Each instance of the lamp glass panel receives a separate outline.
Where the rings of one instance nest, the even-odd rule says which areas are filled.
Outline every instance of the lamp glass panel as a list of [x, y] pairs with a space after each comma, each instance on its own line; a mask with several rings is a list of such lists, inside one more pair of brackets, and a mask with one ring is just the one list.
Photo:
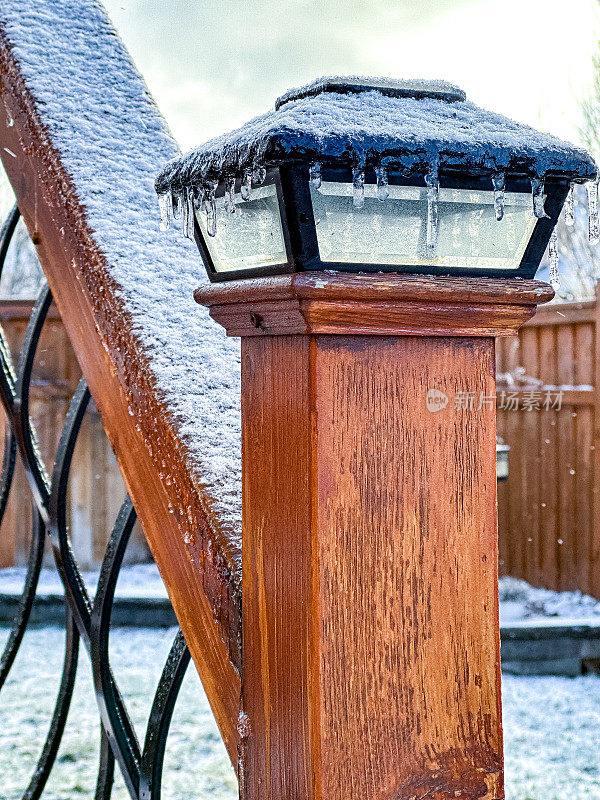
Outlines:
[[310, 187], [320, 257], [323, 262], [357, 263], [391, 265], [421, 265], [448, 268], [473, 268], [517, 270], [537, 221], [533, 214], [531, 194], [504, 193], [504, 218], [498, 222], [495, 216], [493, 191], [440, 188], [438, 202], [438, 239], [436, 249], [427, 248], [427, 189], [418, 187], [389, 186], [389, 196], [384, 202], [378, 199], [376, 185], [365, 184], [364, 206], [357, 210], [353, 205], [353, 188], [351, 184], [323, 181], [320, 188]]
[[196, 210], [196, 217], [206, 246], [213, 262], [215, 272], [221, 273], [272, 266], [286, 263], [288, 259], [284, 239], [276, 186], [272, 184], [251, 189], [250, 201], [244, 201], [239, 193], [234, 194], [235, 213], [228, 212], [225, 208], [225, 197], [216, 197], [216, 236], [209, 236], [208, 232], [206, 212], [202, 209]]

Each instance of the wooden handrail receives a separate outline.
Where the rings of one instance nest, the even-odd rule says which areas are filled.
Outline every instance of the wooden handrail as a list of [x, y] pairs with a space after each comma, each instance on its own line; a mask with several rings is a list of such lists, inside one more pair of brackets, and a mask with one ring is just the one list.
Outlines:
[[[235, 399], [239, 398], [239, 351], [193, 302], [192, 292], [201, 280], [202, 268], [194, 249], [177, 234], [165, 236], [159, 232], [152, 180], [163, 162], [177, 150], [162, 118], [100, 5], [90, 0], [80, 0], [75, 16], [68, 0], [45, 0], [29, 3], [6, 1], [0, 11], [0, 155], [80, 364], [85, 375], [197, 667], [232, 761], [237, 764], [240, 644], [240, 555], [235, 442], [239, 427], [237, 410], [223, 390], [231, 384]], [[231, 430], [231, 441], [225, 449], [221, 430]], [[193, 438], [198, 429], [206, 436], [206, 443]]]

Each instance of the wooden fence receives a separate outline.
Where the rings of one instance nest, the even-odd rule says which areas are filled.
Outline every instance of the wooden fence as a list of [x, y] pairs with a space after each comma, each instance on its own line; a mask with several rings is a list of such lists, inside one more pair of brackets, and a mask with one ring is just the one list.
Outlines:
[[[600, 446], [595, 450], [600, 433], [600, 327], [600, 305], [595, 301], [541, 306], [534, 318], [521, 329], [518, 337], [497, 340], [497, 431], [511, 448], [509, 481], [499, 486], [500, 571], [552, 589], [580, 589], [600, 598]], [[80, 564], [87, 568], [97, 566], [125, 490], [116, 462], [93, 403], [75, 451], [70, 490], [70, 526], [72, 543]], [[31, 411], [39, 435], [41, 451], [50, 469], [70, 398], [77, 385], [81, 373], [59, 315], [52, 311], [43, 333], [33, 375]], [[0, 543], [0, 567], [25, 563], [31, 528], [30, 496], [22, 467], [18, 468]], [[0, 320], [14, 355], [19, 350], [32, 306], [31, 301], [0, 301]], [[140, 529], [133, 538], [128, 560], [147, 560], [148, 550]]]
[[500, 572], [525, 579], [535, 585], [559, 590], [579, 589], [600, 598], [600, 373], [600, 304], [597, 300], [585, 302], [542, 306], [516, 337], [497, 341], [497, 432], [510, 447], [508, 482], [499, 486]]
[[[85, 569], [97, 567], [104, 553], [108, 536], [125, 495], [125, 487], [113, 453], [107, 439], [98, 413], [92, 403], [84, 422], [75, 450], [69, 488], [69, 524], [72, 546], [79, 564]], [[33, 370], [30, 409], [38, 437], [41, 453], [50, 472], [70, 399], [77, 386], [81, 372], [62, 322], [56, 310], [52, 308], [43, 330]], [[0, 567], [25, 564], [27, 558], [31, 533], [31, 496], [23, 468], [18, 464], [0, 540]], [[0, 300], [0, 321], [14, 358], [18, 354], [33, 305], [31, 301], [16, 301]], [[139, 524], [129, 546], [128, 561], [148, 560], [149, 552]]]

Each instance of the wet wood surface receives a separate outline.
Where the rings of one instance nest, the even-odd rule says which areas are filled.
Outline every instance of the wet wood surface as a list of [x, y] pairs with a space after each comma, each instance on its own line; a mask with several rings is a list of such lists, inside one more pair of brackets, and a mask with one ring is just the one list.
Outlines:
[[243, 705], [248, 718], [243, 737], [244, 796], [250, 798], [429, 798], [499, 798], [503, 796], [498, 617], [494, 411], [488, 404], [479, 412], [456, 409], [452, 403], [437, 413], [427, 409], [427, 386], [453, 397], [459, 391], [494, 393], [494, 339], [453, 337], [269, 336], [242, 340], [244, 497], [243, 537]]
[[211, 316], [224, 327], [230, 336], [253, 336], [327, 333], [337, 334], [394, 335], [423, 335], [508, 336], [534, 314], [537, 303], [545, 302], [553, 296], [553, 290], [546, 284], [536, 281], [459, 278], [440, 278], [393, 274], [361, 275], [321, 273], [298, 274], [204, 286], [195, 293], [197, 301], [209, 307]]

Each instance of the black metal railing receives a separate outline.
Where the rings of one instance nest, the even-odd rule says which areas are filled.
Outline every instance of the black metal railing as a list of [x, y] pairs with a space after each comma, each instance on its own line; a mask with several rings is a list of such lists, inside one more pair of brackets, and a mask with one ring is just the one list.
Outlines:
[[[32, 313], [15, 369], [4, 333], [0, 327], [0, 399], [7, 419], [3, 463], [0, 478], [0, 524], [5, 514], [18, 455], [23, 463], [33, 499], [32, 534], [25, 580], [17, 613], [0, 660], [0, 693], [14, 662], [30, 618], [35, 597], [46, 543], [48, 538], [64, 589], [66, 613], [66, 643], [61, 681], [44, 746], [22, 798], [32, 800], [41, 796], [54, 765], [67, 719], [75, 682], [81, 641], [91, 661], [101, 729], [100, 755], [95, 797], [99, 800], [110, 799], [113, 784], [115, 761], [119, 766], [130, 796], [136, 800], [156, 800], [160, 799], [162, 770], [166, 742], [175, 703], [189, 660], [189, 653], [181, 632], [177, 633], [158, 685], [147, 724], [144, 743], [140, 744], [110, 665], [109, 642], [111, 615], [116, 583], [136, 517], [132, 501], [126, 497], [109, 538], [94, 598], [90, 599], [69, 542], [67, 518], [67, 492], [69, 473], [76, 441], [91, 397], [86, 382], [82, 379], [71, 401], [58, 447], [54, 467], [50, 476], [41, 457], [29, 411], [29, 396], [33, 364], [43, 325], [53, 299], [47, 285], [41, 292]], [[0, 233], [0, 275], [20, 214], [15, 205]]]

